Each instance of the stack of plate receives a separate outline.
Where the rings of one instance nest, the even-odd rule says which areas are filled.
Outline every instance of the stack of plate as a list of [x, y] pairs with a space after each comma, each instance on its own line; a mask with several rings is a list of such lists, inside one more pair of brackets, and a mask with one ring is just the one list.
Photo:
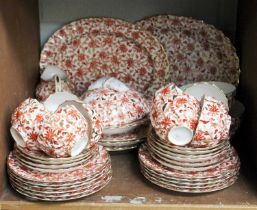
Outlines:
[[110, 158], [108, 154], [104, 148], [93, 145], [89, 149], [74, 157], [62, 158], [51, 158], [40, 152], [31, 151], [15, 146], [14, 151], [9, 154], [7, 165], [8, 165], [8, 172], [11, 184], [14, 189], [23, 195], [31, 199], [51, 201], [64, 201], [84, 197], [94, 193], [102, 189], [110, 181], [112, 174]]
[[[149, 121], [148, 116], [147, 118], [137, 121], [122, 127], [117, 128], [113, 128], [106, 130], [104, 130], [105, 133], [98, 143], [103, 146], [105, 146], [108, 151], [121, 151], [133, 149], [138, 147], [138, 145], [144, 141], [145, 141], [147, 135], [147, 131], [149, 126]], [[118, 134], [111, 134], [116, 131], [119, 131]]]
[[237, 180], [240, 166], [240, 162], [236, 152], [229, 142], [230, 141], [223, 141], [211, 147], [196, 148], [184, 146], [176, 146], [169, 143], [165, 142], [156, 135], [152, 129], [150, 129], [147, 144], [143, 144], [139, 150], [139, 158], [142, 172], [147, 179], [160, 186], [174, 191], [199, 193], [215, 191], [223, 189], [233, 184]]

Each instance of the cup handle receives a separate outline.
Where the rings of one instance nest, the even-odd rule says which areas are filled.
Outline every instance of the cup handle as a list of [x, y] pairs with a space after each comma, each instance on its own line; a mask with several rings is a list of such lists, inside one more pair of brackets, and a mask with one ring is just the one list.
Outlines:
[[55, 82], [55, 92], [61, 92], [62, 90], [62, 81], [58, 75], [57, 74], [54, 78]]

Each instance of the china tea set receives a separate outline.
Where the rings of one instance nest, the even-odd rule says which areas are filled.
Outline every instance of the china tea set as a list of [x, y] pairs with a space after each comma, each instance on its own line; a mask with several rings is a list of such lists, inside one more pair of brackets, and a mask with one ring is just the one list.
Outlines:
[[16, 191], [33, 200], [59, 201], [75, 199], [87, 196], [100, 190], [108, 184], [112, 177], [111, 160], [108, 152], [126, 151], [139, 147], [138, 154], [141, 172], [149, 181], [161, 187], [176, 191], [196, 193], [210, 192], [223, 189], [231, 185], [237, 180], [240, 167], [240, 160], [229, 139], [236, 133], [244, 107], [240, 102], [234, 99], [240, 71], [238, 58], [231, 42], [223, 33], [212, 26], [200, 21], [189, 18], [166, 15], [160, 15], [141, 20], [134, 24], [111, 18], [88, 18], [71, 22], [55, 32], [44, 45], [41, 54], [40, 63], [41, 79], [35, 91], [36, 99], [28, 98], [17, 107], [12, 115], [10, 132], [15, 142], [14, 149], [8, 157], [7, 162], [10, 183]]

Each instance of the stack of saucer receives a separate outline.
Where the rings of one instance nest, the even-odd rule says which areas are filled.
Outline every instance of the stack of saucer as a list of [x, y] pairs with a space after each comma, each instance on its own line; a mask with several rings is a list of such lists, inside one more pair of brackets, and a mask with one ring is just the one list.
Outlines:
[[7, 162], [9, 178], [11, 184], [14, 189], [23, 195], [30, 199], [36, 200], [57, 201], [62, 201], [80, 198], [94, 193], [100, 190], [107, 185], [111, 178], [112, 173], [111, 168], [110, 158], [106, 150], [99, 146], [93, 145], [89, 149], [84, 151], [79, 155], [74, 157], [58, 158], [51, 158], [38, 150], [37, 152], [28, 150], [20, 147], [16, 145], [14, 151], [10, 153]]
[[103, 77], [90, 85], [88, 91], [81, 96], [82, 101], [88, 106], [90, 106], [99, 114], [103, 128], [103, 133], [102, 137], [99, 141], [99, 144], [105, 146], [108, 151], [121, 151], [136, 148], [141, 142], [145, 140], [147, 128], [149, 123], [149, 106], [145, 98], [143, 98], [141, 94], [136, 91], [132, 90], [125, 84], [115, 78]]
[[[163, 150], [159, 149], [162, 153], [163, 160], [156, 156], [152, 156], [152, 152], [153, 148], [146, 144], [143, 144], [139, 150], [139, 159], [142, 173], [151, 182], [164, 188], [181, 192], [199, 193], [210, 192], [220, 190], [230, 186], [237, 180], [240, 165], [238, 157], [234, 149], [228, 145], [224, 146], [224, 151], [216, 155], [215, 161], [218, 163], [212, 163], [212, 155], [208, 155], [212, 148], [204, 148], [202, 151], [200, 148], [191, 150], [180, 150], [171, 146], [170, 149]], [[205, 156], [200, 153], [205, 152]]]
[[[162, 187], [177, 191], [198, 193], [216, 191], [227, 187], [231, 185], [237, 180], [240, 166], [240, 162], [236, 152], [229, 142], [229, 130], [231, 122], [231, 118], [228, 114], [228, 109], [225, 103], [205, 95], [199, 101], [195, 96], [189, 95], [183, 92], [173, 84], [170, 84], [156, 92], [151, 113], [151, 120], [152, 126], [149, 131], [147, 141], [139, 150], [139, 158], [142, 172], [145, 177], [152, 182]], [[210, 88], [215, 91], [215, 88]]]

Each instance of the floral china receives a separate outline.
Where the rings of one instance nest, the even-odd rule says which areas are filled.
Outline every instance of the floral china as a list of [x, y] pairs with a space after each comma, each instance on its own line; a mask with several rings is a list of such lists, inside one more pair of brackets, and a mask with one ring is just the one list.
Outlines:
[[115, 90], [119, 92], [121, 92], [130, 90], [130, 88], [124, 83], [117, 79], [113, 77], [103, 77], [92, 83], [88, 88], [88, 90], [92, 90], [100, 88], [106, 88]]
[[50, 156], [55, 157], [60, 157], [75, 156], [82, 152], [88, 143], [90, 138], [88, 134], [92, 131], [88, 129], [91, 128], [90, 121], [87, 121], [79, 111], [73, 106], [60, 106], [49, 118], [42, 126], [42, 131], [37, 139], [40, 149]]
[[[235, 86], [232, 84], [224, 82], [216, 81], [209, 81], [204, 83], [212, 85], [214, 85], [219, 88], [219, 89], [223, 91], [223, 92], [226, 96], [228, 100], [229, 109], [230, 108], [231, 108], [233, 104], [235, 95], [236, 93], [236, 86]], [[185, 91], [186, 89], [200, 83], [189, 83], [191, 84], [184, 85], [180, 87], [181, 89], [181, 90]]]
[[192, 140], [195, 128], [199, 117], [200, 107], [200, 103], [193, 97], [187, 94], [183, 93], [179, 91], [175, 88], [174, 84], [170, 84], [170, 85], [160, 89], [156, 92], [152, 107], [151, 114], [150, 113], [151, 122], [156, 132], [162, 139], [167, 140], [171, 142], [176, 145], [183, 145], [188, 144]]
[[211, 25], [207, 24], [203, 21], [194, 19], [187, 17], [182, 17], [170, 15], [159, 15], [151, 17], [136, 22], [136, 25], [150, 32], [157, 37], [160, 42], [161, 42], [168, 53], [170, 72], [170, 81], [176, 82], [179, 85], [183, 85], [190, 82], [211, 81], [218, 81], [227, 82], [238, 86], [240, 72], [239, 65], [239, 60], [234, 47], [229, 39], [225, 36], [223, 32]]
[[73, 85], [68, 81], [66, 79], [67, 77], [64, 71], [61, 69], [55, 66], [47, 66], [47, 67], [40, 77], [41, 79], [39, 83], [36, 88], [35, 95], [36, 93], [36, 98], [40, 101], [45, 101], [50, 95], [55, 93], [56, 92], [67, 92], [71, 93], [72, 92], [71, 89], [73, 89]]
[[98, 112], [101, 119], [101, 124], [102, 122], [103, 129], [124, 127], [127, 124], [133, 123], [146, 117], [149, 113], [149, 106], [145, 98], [141, 94], [136, 91], [130, 90], [123, 92], [119, 92], [111, 89], [105, 88], [101, 88], [99, 89], [95, 89], [91, 91], [86, 92], [81, 98], [82, 101], [90, 106]]
[[11, 122], [12, 125], [10, 131], [13, 138], [19, 146], [27, 148], [33, 150], [39, 150], [37, 140], [38, 136], [42, 130], [42, 127], [45, 121], [49, 119], [50, 114], [46, 108], [39, 102], [35, 99], [28, 98], [17, 107], [12, 115]]
[[218, 88], [215, 84], [211, 84], [204, 82], [200, 82], [202, 83], [197, 83], [192, 86], [185, 89], [184, 92], [188, 94], [193, 96], [199, 100], [197, 101], [201, 101], [204, 96], [210, 96], [222, 102], [228, 110], [228, 100], [226, 96], [222, 90]]
[[48, 65], [55, 65], [65, 70], [68, 80], [75, 85], [73, 92], [80, 96], [87, 89], [91, 82], [96, 80], [101, 77], [106, 76], [110, 76], [115, 77], [149, 97], [152, 97], [155, 91], [163, 85], [167, 83], [169, 79], [168, 64], [167, 56], [162, 46], [158, 40], [148, 32], [141, 30], [133, 24], [118, 19], [108, 18], [89, 18], [77, 20], [64, 26], [53, 34], [46, 43], [41, 53], [40, 63], [41, 73]]
[[229, 139], [229, 133], [231, 121], [231, 118], [229, 114], [227, 109], [223, 103], [211, 97], [207, 96], [205, 96], [203, 100], [203, 104], [202, 106], [201, 113], [195, 132], [194, 138], [192, 142], [191, 143], [192, 145], [203, 146], [208, 145], [215, 144], [220, 141]]
[[44, 101], [43, 102], [44, 105], [48, 111], [53, 113], [54, 112], [57, 110], [60, 105], [66, 101], [79, 101], [79, 98], [75, 95], [71, 93], [67, 92], [54, 92], [56, 93], [52, 94]]

